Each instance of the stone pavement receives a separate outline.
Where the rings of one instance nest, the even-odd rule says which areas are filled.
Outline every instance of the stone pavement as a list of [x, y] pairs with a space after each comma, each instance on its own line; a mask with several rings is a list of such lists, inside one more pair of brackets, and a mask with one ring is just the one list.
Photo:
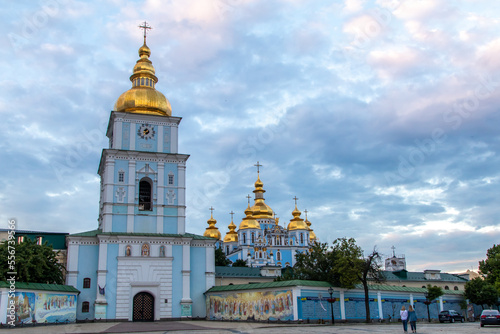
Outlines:
[[[396, 333], [403, 334], [402, 325], [398, 323], [388, 324], [336, 324], [336, 326], [303, 324], [273, 324], [242, 322], [195, 321], [164, 321], [160, 322], [147, 322], [141, 323], [135, 322], [105, 323], [85, 323], [4, 329], [0, 330], [0, 334], [5, 333], [48, 334], [77, 333], [81, 334], [94, 333], [125, 333], [129, 334], [144, 333], [173, 333], [178, 334], [183, 333], [206, 334], [250, 334], [257, 333], [281, 334], [328, 333], [351, 334], [376, 333]], [[424, 333], [428, 334], [439, 333], [459, 334], [492, 333], [500, 333], [500, 326], [491, 326], [480, 328], [479, 322], [471, 323], [440, 324], [436, 323], [417, 323], [418, 333]]]

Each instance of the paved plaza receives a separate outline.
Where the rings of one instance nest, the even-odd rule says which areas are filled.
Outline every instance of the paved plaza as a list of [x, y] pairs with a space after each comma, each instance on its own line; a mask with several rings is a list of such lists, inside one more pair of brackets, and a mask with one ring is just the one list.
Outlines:
[[[140, 323], [136, 322], [108, 323], [85, 323], [17, 328], [1, 330], [6, 333], [45, 333], [49, 334], [74, 333], [126, 333], [130, 334], [137, 333], [179, 333], [212, 334], [222, 333], [227, 334], [265, 333], [278, 334], [284, 333], [288, 334], [321, 333], [359, 334], [368, 333], [403, 333], [402, 325], [397, 323], [389, 324], [336, 324], [335, 326], [302, 324], [273, 324], [238, 322], [198, 321], [166, 321], [162, 322], [148, 322]], [[500, 333], [500, 326], [496, 326], [480, 328], [479, 323], [467, 323], [444, 324], [436, 323], [417, 323], [417, 333], [447, 333], [451, 334], [494, 333]]]

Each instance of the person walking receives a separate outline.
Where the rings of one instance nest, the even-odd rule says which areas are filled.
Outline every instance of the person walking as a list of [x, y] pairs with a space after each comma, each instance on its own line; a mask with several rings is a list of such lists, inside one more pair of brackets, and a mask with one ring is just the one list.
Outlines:
[[417, 317], [416, 312], [413, 307], [412, 305], [409, 306], [408, 315], [408, 320], [410, 324], [412, 332], [412, 333], [416, 333], [416, 325]]
[[403, 305], [400, 311], [400, 317], [403, 324], [403, 328], [405, 333], [407, 333], [408, 314], [408, 312], [405, 307], [404, 305]]

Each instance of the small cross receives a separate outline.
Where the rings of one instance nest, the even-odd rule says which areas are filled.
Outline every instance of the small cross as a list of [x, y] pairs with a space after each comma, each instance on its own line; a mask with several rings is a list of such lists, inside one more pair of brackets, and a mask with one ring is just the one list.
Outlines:
[[307, 221], [307, 215], [308, 211], [306, 208], [304, 211], [306, 219]]
[[260, 172], [260, 167], [262, 167], [262, 165], [258, 163], [260, 162], [258, 161], [257, 160], [257, 164], [253, 165], [257, 167], [258, 175]]
[[144, 30], [144, 44], [146, 44], [146, 38], [147, 30], [151, 30], [152, 28], [152, 27], [148, 25], [146, 21], [144, 21], [144, 23], [142, 25], [138, 26], [139, 28]]
[[293, 199], [295, 200], [295, 207], [297, 204], [297, 200], [299, 199], [295, 196]]
[[392, 246], [391, 248], [393, 251], [393, 257], [395, 257], [395, 246]]
[[211, 212], [212, 217], [213, 215], [214, 207], [213, 209], [212, 205], [209, 209]]
[[248, 204], [250, 204], [250, 201], [251, 197], [252, 196], [248, 195], [246, 197], [248, 200]]
[[233, 217], [234, 213], [232, 210], [229, 214], [231, 215], [231, 221], [233, 221]]

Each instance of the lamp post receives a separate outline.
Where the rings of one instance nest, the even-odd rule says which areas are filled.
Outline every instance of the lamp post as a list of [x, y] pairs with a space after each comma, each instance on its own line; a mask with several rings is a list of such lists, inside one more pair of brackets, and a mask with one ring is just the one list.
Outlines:
[[333, 291], [334, 291], [332, 287], [329, 287], [328, 292], [330, 295], [331, 312], [332, 321], [332, 325], [336, 324], [335, 323], [333, 309], [333, 301], [334, 303], [333, 295]]

